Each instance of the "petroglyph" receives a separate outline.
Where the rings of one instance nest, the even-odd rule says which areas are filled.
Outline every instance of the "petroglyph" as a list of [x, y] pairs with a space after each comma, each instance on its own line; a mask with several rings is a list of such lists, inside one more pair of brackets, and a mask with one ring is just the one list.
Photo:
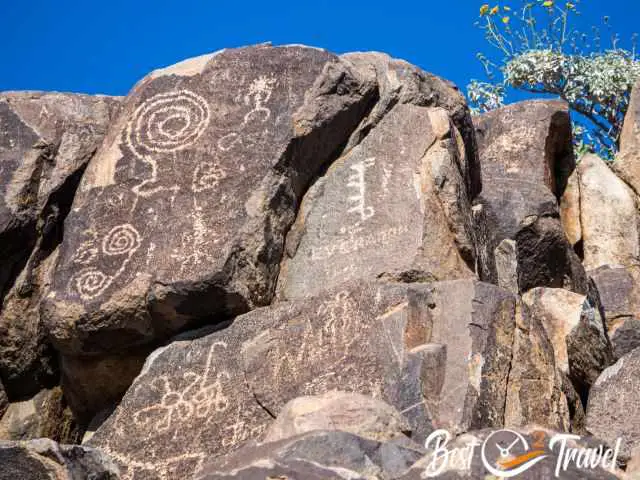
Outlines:
[[218, 185], [227, 175], [224, 169], [223, 169], [215, 162], [199, 163], [194, 172], [192, 187], [192, 191], [195, 193], [199, 193], [208, 190], [215, 189]]
[[347, 186], [353, 189], [357, 192], [348, 198], [352, 205], [347, 212], [358, 214], [360, 218], [357, 225], [371, 218], [375, 213], [374, 207], [366, 205], [366, 170], [375, 165], [375, 158], [371, 157], [359, 162], [349, 167], [355, 172], [348, 178]]
[[[131, 258], [141, 245], [141, 237], [136, 228], [129, 224], [114, 226], [101, 241], [101, 253], [106, 256], [111, 257], [127, 256], [121, 262], [119, 268], [112, 276], [93, 266], [87, 266], [78, 271], [71, 279], [70, 284], [71, 293], [75, 292], [83, 299], [89, 301], [95, 299], [104, 293], [107, 289], [124, 271]], [[93, 238], [82, 243], [73, 258], [73, 262], [82, 265], [87, 265], [98, 260], [100, 256], [96, 244], [96, 232], [86, 232]]]
[[179, 90], [155, 95], [141, 104], [135, 111], [125, 133], [125, 142], [135, 156], [152, 168], [150, 177], [132, 188], [135, 194], [145, 197], [168, 188], [158, 184], [158, 161], [168, 154], [180, 151], [194, 144], [202, 135], [209, 125], [210, 119], [210, 112], [208, 103], [204, 98], [189, 90]]
[[329, 244], [323, 245], [317, 248], [311, 248], [311, 261], [326, 260], [337, 254], [341, 254], [345, 255], [354, 253], [366, 248], [373, 247], [377, 245], [384, 245], [391, 240], [409, 232], [411, 227], [408, 225], [399, 225], [365, 235], [358, 236], [354, 234]]

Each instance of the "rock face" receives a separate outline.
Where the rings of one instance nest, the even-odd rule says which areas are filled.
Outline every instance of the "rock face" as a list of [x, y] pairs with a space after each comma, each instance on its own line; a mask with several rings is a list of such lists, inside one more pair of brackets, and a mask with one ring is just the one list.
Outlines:
[[630, 101], [624, 121], [620, 139], [620, 150], [614, 163], [614, 170], [627, 184], [631, 186], [636, 193], [640, 193], [640, 82], [638, 82], [632, 90]]
[[255, 446], [248, 446], [224, 458], [215, 460], [205, 467], [198, 479], [205, 480], [237, 479], [248, 480], [278, 479], [339, 480], [379, 479], [383, 480], [397, 478], [420, 458], [422, 451], [420, 447], [409, 442], [378, 442], [353, 435], [345, 432], [331, 431], [316, 431], [282, 441]]
[[372, 129], [361, 143], [335, 162], [305, 197], [298, 220], [288, 240], [287, 254], [279, 277], [281, 297], [293, 299], [315, 294], [325, 289], [354, 278], [373, 279], [377, 277], [450, 279], [473, 276], [461, 253], [473, 264], [474, 253], [471, 238], [471, 213], [466, 186], [469, 173], [463, 171], [464, 145], [446, 110], [402, 104], [395, 107]]
[[49, 390], [43, 390], [32, 398], [25, 401], [10, 403], [4, 415], [0, 420], [0, 440], [26, 440], [46, 437], [61, 443], [76, 443], [80, 440], [82, 432], [75, 422], [72, 414], [66, 404], [60, 387]]
[[633, 190], [615, 175], [602, 159], [590, 153], [582, 158], [577, 168], [580, 185], [581, 223], [584, 253], [584, 265], [587, 270], [592, 270], [604, 265], [619, 265], [626, 266], [635, 264], [640, 255], [638, 216], [636, 200]]
[[637, 408], [637, 394], [640, 389], [640, 349], [635, 349], [620, 359], [602, 373], [594, 385], [590, 392], [587, 408], [587, 418], [586, 429], [592, 434], [614, 446], [617, 439], [621, 438], [621, 457], [628, 459], [633, 449], [640, 444], [640, 415]]
[[262, 440], [263, 443], [274, 442], [316, 430], [339, 430], [378, 441], [386, 441], [403, 435], [404, 432], [410, 432], [411, 428], [405, 418], [394, 408], [383, 402], [364, 395], [335, 391], [331, 391], [321, 395], [296, 398], [285, 405], [275, 421], [270, 426]]
[[597, 289], [606, 318], [608, 334], [614, 350], [615, 357], [619, 358], [640, 346], [640, 270], [636, 267], [619, 267], [603, 266], [589, 273]]
[[74, 193], [86, 165], [100, 144], [119, 105], [119, 98], [70, 94], [26, 92], [0, 94], [0, 249], [4, 252], [0, 278], [0, 374], [11, 397], [18, 398], [32, 396], [55, 380], [55, 367], [38, 310], [43, 288], [51, 271], [52, 259], [48, 258], [62, 237], [62, 223], [70, 208]]
[[0, 474], [0, 480], [10, 480], [14, 479], [29, 480], [49, 479], [56, 480], [84, 480], [88, 479], [111, 480], [119, 480], [120, 476], [117, 466], [105, 455], [98, 451], [87, 447], [60, 445], [44, 438], [27, 442], [12, 442], [0, 441], [0, 463], [2, 467]]
[[[555, 101], [529, 101], [515, 104], [490, 112], [474, 119], [483, 179], [482, 193], [474, 200], [474, 212], [478, 254], [478, 272], [482, 280], [494, 283], [498, 282], [494, 251], [504, 239], [515, 239], [522, 222], [533, 217], [550, 217], [555, 218], [559, 215], [557, 198], [561, 198], [574, 165], [571, 142], [571, 125], [566, 103]], [[532, 286], [563, 286], [540, 283]], [[521, 292], [527, 289], [532, 285], [520, 285]], [[527, 271], [524, 266], [517, 271]], [[544, 257], [545, 253], [540, 249], [540, 255]]]
[[537, 288], [529, 291], [523, 297], [523, 301], [529, 308], [531, 314], [540, 320], [553, 346], [557, 367], [578, 386], [580, 391], [587, 391], [603, 370], [613, 362], [613, 355], [609, 341], [605, 332], [606, 328], [598, 310], [590, 304], [587, 297], [561, 289]]

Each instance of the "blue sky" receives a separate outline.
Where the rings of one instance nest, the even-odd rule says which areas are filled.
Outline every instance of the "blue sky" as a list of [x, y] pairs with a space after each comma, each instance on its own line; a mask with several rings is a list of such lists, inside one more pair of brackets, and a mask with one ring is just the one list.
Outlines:
[[[405, 59], [464, 87], [470, 78], [482, 76], [482, 69], [475, 57], [476, 52], [485, 46], [481, 31], [473, 26], [481, 2], [473, 0], [443, 1], [424, 0], [351, 2], [347, 1], [293, 1], [140, 0], [64, 0], [55, 2], [42, 0], [0, 0], [0, 90], [48, 90], [125, 95], [134, 83], [152, 69], [172, 64], [183, 59], [224, 48], [270, 41], [275, 44], [302, 43], [325, 48], [339, 53], [356, 50], [378, 50]], [[582, 21], [586, 27], [606, 14], [624, 39], [640, 28], [640, 0], [584, 0]]]

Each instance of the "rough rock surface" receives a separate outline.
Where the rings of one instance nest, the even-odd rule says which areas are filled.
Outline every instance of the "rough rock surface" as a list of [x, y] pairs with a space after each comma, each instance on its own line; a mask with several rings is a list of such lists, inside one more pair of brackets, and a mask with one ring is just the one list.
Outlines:
[[622, 438], [621, 447], [621, 457], [628, 459], [633, 449], [640, 445], [640, 412], [637, 407], [638, 395], [640, 388], [640, 349], [635, 349], [620, 359], [601, 374], [590, 391], [587, 407], [587, 419], [586, 427], [589, 433], [608, 442], [612, 446], [618, 438]]
[[0, 419], [1, 419], [9, 404], [7, 396], [3, 386], [1, 382], [0, 383]]
[[640, 257], [640, 234], [636, 198], [634, 193], [597, 155], [588, 154], [581, 159], [577, 168], [580, 185], [580, 211], [584, 256], [584, 265], [587, 270], [592, 270], [604, 265], [617, 265], [628, 266], [637, 264]]
[[[363, 141], [335, 162], [324, 176], [318, 180], [304, 198], [298, 219], [288, 239], [287, 256], [283, 262], [279, 282], [280, 296], [287, 299], [303, 298], [354, 278], [373, 279], [377, 277], [401, 278], [419, 275], [434, 279], [448, 279], [474, 276], [459, 251], [464, 247], [471, 264], [474, 256], [471, 238], [471, 211], [460, 159], [464, 155], [463, 144], [446, 110], [402, 104], [393, 108], [368, 134]], [[461, 225], [457, 240], [453, 224]]]
[[637, 194], [640, 193], [640, 82], [638, 82], [632, 90], [630, 101], [624, 121], [620, 139], [620, 150], [613, 165], [615, 171]]
[[62, 238], [62, 223], [70, 208], [73, 197], [83, 171], [105, 135], [108, 123], [114, 116], [120, 102], [118, 98], [111, 97], [53, 93], [22, 92], [0, 94], [0, 249], [4, 253], [0, 273], [0, 375], [11, 398], [29, 397], [55, 382], [55, 364], [39, 314], [39, 304], [53, 261], [49, 256]]
[[80, 439], [82, 433], [64, 399], [60, 387], [49, 390], [43, 390], [30, 399], [8, 404], [5, 414], [0, 419], [0, 440], [27, 440], [46, 437], [61, 443], [77, 443]]
[[568, 179], [566, 187], [560, 201], [560, 215], [563, 228], [570, 244], [574, 246], [582, 240], [582, 229], [580, 217], [580, 183], [578, 177], [578, 171], [575, 169]]
[[241, 479], [246, 480], [282, 479], [329, 480], [352, 480], [366, 479], [389, 480], [396, 478], [407, 470], [424, 452], [420, 446], [407, 441], [379, 442], [344, 432], [332, 431], [316, 431], [281, 441], [254, 446], [248, 446], [226, 457], [215, 460], [205, 467], [198, 480]]
[[522, 221], [531, 216], [559, 216], [557, 198], [561, 197], [574, 166], [571, 142], [571, 125], [566, 103], [556, 101], [528, 101], [516, 103], [474, 118], [482, 173], [482, 192], [474, 201], [475, 225], [478, 254], [478, 272], [482, 280], [497, 284], [497, 275], [494, 254], [496, 247], [505, 239], [514, 239]]
[[615, 357], [619, 358], [640, 346], [640, 268], [634, 266], [628, 267], [603, 266], [589, 273], [597, 289], [606, 320], [608, 334], [614, 350]]
[[411, 431], [410, 427], [406, 419], [395, 409], [386, 403], [368, 396], [359, 394], [342, 392], [334, 390], [321, 395], [301, 397], [295, 399], [286, 404], [276, 419], [269, 427], [261, 443], [274, 442], [316, 430], [336, 430], [348, 432], [358, 436], [378, 441], [387, 441]]
[[85, 480], [89, 479], [102, 480], [120, 480], [119, 471], [116, 465], [103, 453], [97, 450], [77, 445], [59, 445], [54, 441], [46, 439], [39, 439], [26, 442], [14, 442], [0, 441], [0, 480], [38, 480], [42, 479], [53, 480]]
[[375, 99], [376, 85], [329, 52], [300, 46], [275, 47], [261, 46], [219, 51], [151, 73], [136, 85], [124, 102], [120, 116], [111, 124], [104, 143], [87, 169], [69, 215], [51, 290], [43, 308], [55, 346], [66, 354], [84, 354], [120, 350], [166, 336], [198, 321], [213, 321], [271, 302], [286, 232], [291, 225], [304, 189], [346, 142]]
[[592, 385], [603, 370], [613, 363], [613, 353], [606, 332], [604, 321], [595, 307], [591, 305], [586, 296], [580, 295], [563, 289], [535, 288], [523, 295], [523, 301], [529, 308], [530, 313], [541, 321], [553, 346], [557, 367], [577, 385], [586, 390]]
[[[161, 478], [171, 478], [171, 472], [179, 470], [188, 475], [200, 470], [205, 460], [237, 449], [249, 440], [259, 438], [288, 401], [303, 395], [314, 395], [337, 389], [371, 395], [386, 400], [385, 391], [396, 382], [402, 369], [405, 350], [423, 341], [425, 333], [419, 324], [413, 325], [406, 312], [406, 285], [398, 284], [382, 285], [358, 283], [350, 287], [298, 302], [276, 304], [238, 317], [230, 327], [199, 338], [184, 338], [154, 352], [114, 413], [96, 432], [88, 443], [105, 450], [122, 466], [124, 478], [138, 479], [155, 472]], [[422, 398], [402, 398], [408, 405], [388, 402], [400, 411], [408, 407], [421, 408]], [[428, 419], [423, 413], [420, 425], [428, 425]]]

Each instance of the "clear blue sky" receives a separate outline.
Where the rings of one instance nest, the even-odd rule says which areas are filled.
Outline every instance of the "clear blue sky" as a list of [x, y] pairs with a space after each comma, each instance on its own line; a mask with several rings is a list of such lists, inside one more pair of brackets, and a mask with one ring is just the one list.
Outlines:
[[[0, 0], [0, 90], [48, 90], [125, 95], [134, 83], [152, 69], [172, 64], [183, 59], [224, 48], [270, 41], [275, 44], [302, 43], [325, 48], [339, 53], [356, 50], [379, 50], [414, 63], [427, 70], [445, 77], [464, 87], [470, 78], [482, 76], [482, 69], [475, 57], [476, 50], [484, 47], [482, 35], [474, 26], [480, 2], [475, 0], [369, 1], [365, 2], [308, 0], [288, 1], [138, 0]], [[624, 39], [640, 28], [640, 0], [584, 0], [583, 20], [587, 26], [607, 14]]]

